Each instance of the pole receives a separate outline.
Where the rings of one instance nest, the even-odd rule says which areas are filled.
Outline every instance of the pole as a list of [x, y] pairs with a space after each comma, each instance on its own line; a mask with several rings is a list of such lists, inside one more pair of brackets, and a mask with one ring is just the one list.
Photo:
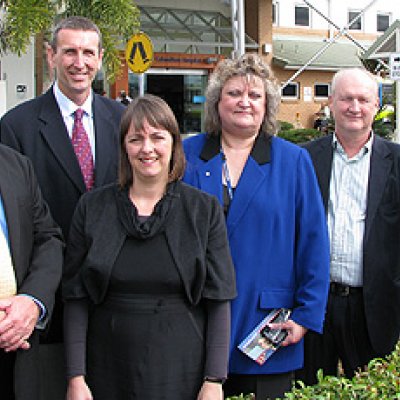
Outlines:
[[231, 12], [232, 28], [233, 46], [234, 48], [233, 53], [233, 57], [239, 57], [245, 53], [245, 29], [244, 6], [244, 0], [231, 0]]
[[[395, 88], [396, 92], [396, 105], [395, 112], [396, 118], [395, 137], [395, 141], [400, 144], [400, 81], [396, 80]], [[395, 45], [397, 55], [398, 54], [400, 54], [400, 30], [397, 30], [395, 40], [396, 40]]]
[[238, 9], [237, 0], [231, 0], [231, 17], [232, 29], [233, 47], [233, 51], [232, 58], [234, 58], [238, 56], [238, 46], [239, 48], [238, 39], [238, 17], [237, 19]]
[[144, 94], [144, 75], [145, 74], [142, 73], [138, 74], [139, 93], [139, 96], [143, 96]]
[[244, 6], [244, 0], [238, 0], [238, 31], [239, 35], [238, 39], [239, 44], [238, 49], [238, 56], [242, 56], [245, 52], [245, 27]]
[[396, 82], [396, 111], [395, 109], [396, 116], [396, 120], [395, 137], [395, 141], [398, 143], [400, 143], [400, 82], [398, 79]]

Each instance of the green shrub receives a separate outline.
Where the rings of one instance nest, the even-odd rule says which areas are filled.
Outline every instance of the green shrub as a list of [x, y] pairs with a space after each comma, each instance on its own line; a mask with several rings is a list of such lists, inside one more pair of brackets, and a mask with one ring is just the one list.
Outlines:
[[292, 123], [285, 121], [278, 121], [279, 131], [286, 131], [294, 128], [294, 125]]
[[[351, 379], [343, 377], [323, 376], [322, 371], [318, 371], [318, 383], [313, 386], [305, 386], [303, 382], [298, 381], [298, 387], [285, 395], [284, 399], [289, 400], [389, 400], [400, 399], [400, 344], [398, 343], [392, 354], [383, 359], [378, 358], [371, 361], [365, 371], [359, 372]], [[253, 400], [252, 395], [242, 396], [230, 397], [229, 400]]]
[[394, 130], [394, 122], [393, 124], [385, 122], [382, 120], [374, 121], [374, 122], [372, 127], [375, 134], [387, 139], [392, 139]]
[[303, 143], [325, 135], [326, 134], [315, 129], [292, 129], [284, 131], [280, 131], [277, 136], [280, 137], [284, 139], [293, 143], [299, 144]]
[[252, 394], [244, 395], [242, 394], [238, 396], [235, 396], [231, 397], [225, 399], [227, 400], [254, 400], [255, 398], [256, 397]]
[[300, 388], [291, 390], [293, 391], [286, 394], [285, 399], [305, 399], [309, 400], [326, 399], [336, 399], [346, 400], [363, 399], [369, 400], [376, 399], [386, 399], [384, 400], [400, 399], [400, 346], [398, 343], [396, 348], [391, 355], [383, 359], [375, 359], [371, 361], [365, 371], [359, 372], [351, 379], [343, 377], [323, 376], [322, 371], [318, 371], [318, 383], [313, 386], [306, 386], [300, 382]]

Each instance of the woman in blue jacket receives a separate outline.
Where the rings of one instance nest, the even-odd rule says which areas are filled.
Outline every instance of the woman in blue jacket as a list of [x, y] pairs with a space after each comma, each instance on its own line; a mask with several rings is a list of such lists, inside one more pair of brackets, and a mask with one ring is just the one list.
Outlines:
[[[269, 67], [256, 55], [247, 54], [236, 60], [224, 60], [217, 67], [210, 79], [206, 94], [206, 129], [208, 133], [188, 138], [184, 143], [187, 165], [184, 181], [216, 196], [224, 208], [231, 252], [236, 271], [238, 296], [232, 303], [232, 315], [229, 376], [225, 386], [225, 395], [255, 392], [258, 399], [279, 397], [291, 389], [294, 370], [303, 367], [303, 337], [308, 329], [321, 333], [323, 323], [329, 280], [329, 246], [324, 211], [318, 186], [312, 164], [306, 151], [273, 135], [277, 132], [276, 115], [280, 99], [279, 89]], [[292, 312], [289, 320], [282, 325], [289, 333], [282, 346], [261, 366], [238, 349], [238, 345], [273, 308], [289, 308]]]

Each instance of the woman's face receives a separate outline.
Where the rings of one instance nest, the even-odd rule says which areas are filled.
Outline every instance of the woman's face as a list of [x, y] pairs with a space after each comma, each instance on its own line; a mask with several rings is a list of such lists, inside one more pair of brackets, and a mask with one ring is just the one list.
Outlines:
[[143, 130], [136, 132], [132, 123], [125, 137], [125, 147], [130, 164], [132, 168], [133, 180], [161, 179], [163, 181], [167, 182], [170, 168], [170, 163], [172, 155], [173, 139], [169, 131], [162, 128], [158, 128], [150, 126], [146, 119], [143, 124]]
[[251, 76], [241, 76], [233, 77], [226, 82], [221, 92], [221, 98], [218, 104], [218, 110], [221, 122], [222, 131], [229, 134], [248, 134], [252, 135], [257, 134], [264, 119], [266, 104], [266, 98], [264, 85], [261, 77], [249, 75]]

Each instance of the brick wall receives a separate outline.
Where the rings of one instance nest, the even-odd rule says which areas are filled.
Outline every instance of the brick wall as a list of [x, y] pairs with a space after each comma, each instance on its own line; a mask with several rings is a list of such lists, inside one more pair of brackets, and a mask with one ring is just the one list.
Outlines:
[[[295, 80], [295, 82], [299, 83], [299, 90], [300, 98], [297, 100], [288, 100], [282, 99], [278, 115], [278, 119], [296, 124], [299, 122], [302, 127], [307, 128], [312, 128], [314, 121], [316, 112], [320, 110], [321, 106], [327, 103], [327, 99], [316, 100], [314, 97], [314, 83], [330, 83], [334, 72], [324, 71], [303, 71]], [[281, 84], [285, 82], [297, 71], [288, 71], [273, 66], [274, 72], [276, 77]], [[304, 87], [311, 87], [311, 101], [305, 101], [304, 96]]]

